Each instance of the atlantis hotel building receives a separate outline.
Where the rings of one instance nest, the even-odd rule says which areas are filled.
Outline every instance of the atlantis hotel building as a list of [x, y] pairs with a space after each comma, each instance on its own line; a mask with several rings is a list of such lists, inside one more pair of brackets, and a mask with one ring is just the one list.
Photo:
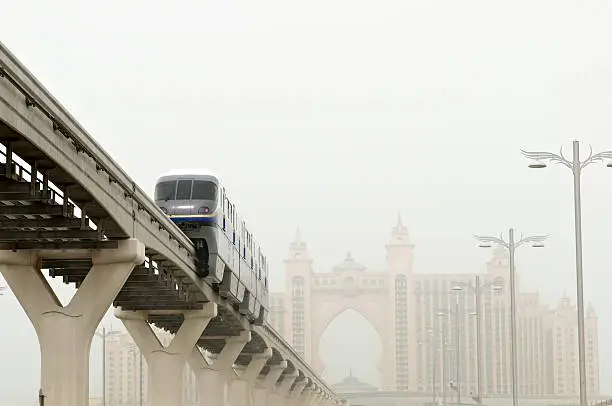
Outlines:
[[[495, 249], [484, 273], [478, 276], [480, 289], [476, 289], [476, 274], [419, 274], [412, 271], [414, 245], [410, 241], [407, 229], [399, 218], [386, 247], [386, 271], [380, 272], [370, 271], [349, 256], [329, 273], [315, 272], [306, 244], [299, 235], [291, 245], [286, 262], [286, 286], [284, 292], [274, 293], [271, 299], [270, 323], [316, 368], [322, 371], [324, 367], [319, 355], [319, 338], [331, 321], [346, 309], [352, 309], [363, 315], [377, 330], [382, 342], [381, 390], [431, 393], [433, 384], [438, 395], [448, 390], [450, 396], [455, 383], [458, 357], [461, 390], [463, 394], [477, 393], [477, 344], [481, 346], [481, 387], [484, 395], [503, 395], [512, 393], [509, 283], [509, 259], [506, 249]], [[536, 293], [522, 292], [517, 282], [517, 333], [519, 393], [523, 396], [556, 395], [572, 396], [579, 393], [577, 309], [568, 297], [561, 298], [556, 306], [551, 308], [543, 304]], [[589, 306], [585, 313], [587, 372], [587, 390], [594, 395], [599, 393], [598, 323], [594, 309]], [[481, 336], [477, 337], [477, 315], [481, 321]], [[476, 309], [476, 290], [480, 295], [480, 309]], [[459, 285], [463, 289], [453, 291]]]

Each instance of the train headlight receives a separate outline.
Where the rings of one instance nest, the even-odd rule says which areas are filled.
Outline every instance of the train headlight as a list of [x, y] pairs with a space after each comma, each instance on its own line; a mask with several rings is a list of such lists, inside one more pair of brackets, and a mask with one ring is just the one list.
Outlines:
[[200, 207], [198, 211], [198, 214], [206, 214], [210, 213], [210, 211], [209, 207]]

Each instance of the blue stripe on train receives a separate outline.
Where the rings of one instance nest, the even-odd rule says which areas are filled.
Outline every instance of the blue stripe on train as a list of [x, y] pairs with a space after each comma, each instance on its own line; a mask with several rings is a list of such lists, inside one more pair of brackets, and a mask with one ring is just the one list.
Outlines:
[[195, 223], [212, 224], [216, 224], [217, 220], [216, 217], [186, 217], [174, 216], [170, 218], [173, 222], [178, 223]]

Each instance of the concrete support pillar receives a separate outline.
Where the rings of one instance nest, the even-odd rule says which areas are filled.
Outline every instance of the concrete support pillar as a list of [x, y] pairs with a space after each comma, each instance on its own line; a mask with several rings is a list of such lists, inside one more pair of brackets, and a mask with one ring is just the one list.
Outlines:
[[314, 394], [311, 401], [311, 405], [314, 406], [321, 406], [325, 398], [324, 392], [320, 389], [318, 389]]
[[311, 401], [312, 406], [324, 406], [326, 401], [326, 397], [325, 393], [321, 390], [320, 390], [314, 394], [312, 402]]
[[310, 384], [309, 379], [305, 378], [294, 385], [288, 397], [290, 402], [288, 403], [292, 406], [301, 406], [302, 398], [306, 389]]
[[289, 394], [292, 386], [298, 376], [297, 372], [293, 372], [292, 374], [285, 374], [280, 384], [276, 385], [269, 390], [268, 401], [266, 406], [284, 406], [290, 404]]
[[262, 353], [253, 355], [251, 361], [231, 384], [230, 397], [230, 402], [231, 406], [251, 406], [254, 402], [253, 387], [266, 363], [272, 356], [272, 350], [268, 348]]
[[197, 372], [196, 378], [199, 402], [199, 405], [204, 406], [229, 406], [229, 388], [227, 371], [220, 371], [212, 369], [202, 369]]
[[244, 330], [237, 336], [227, 338], [224, 347], [211, 363], [208, 363], [201, 351], [196, 346], [192, 350], [191, 355], [188, 360], [190, 366], [195, 375], [198, 388], [198, 395], [200, 406], [229, 406], [229, 392], [230, 386], [236, 378], [236, 374], [233, 369], [233, 365], [245, 346], [251, 339], [250, 331]]
[[172, 406], [183, 403], [183, 373], [185, 364], [209, 322], [217, 313], [217, 305], [210, 302], [205, 304], [203, 310], [193, 310], [181, 312], [184, 317], [184, 321], [168, 347], [163, 346], [147, 321], [148, 313], [141, 311], [125, 311], [117, 309], [115, 314], [123, 323], [146, 359], [148, 365], [151, 406]]
[[[37, 334], [41, 352], [41, 392], [45, 396], [45, 406], [80, 406], [88, 404], [89, 388], [89, 356], [91, 342], [96, 328], [132, 271], [134, 266], [144, 262], [145, 250], [143, 244], [134, 239], [120, 241], [118, 249], [102, 250], [86, 250], [58, 252], [17, 251], [19, 252], [0, 251], [0, 271], [31, 321]], [[91, 256], [93, 265], [77, 292], [67, 306], [62, 306], [40, 269], [41, 258], [86, 258]]]
[[267, 390], [259, 386], [255, 386], [254, 388], [253, 386], [253, 406], [267, 406], [269, 403], [269, 394]]
[[316, 394], [315, 395], [314, 389], [310, 389], [312, 390], [308, 390], [304, 391], [306, 392], [303, 396], [302, 404], [299, 406], [313, 406]]
[[[253, 389], [254, 393], [254, 406], [268, 406], [274, 404], [274, 396], [276, 395], [277, 383], [282, 374], [287, 367], [287, 361], [282, 361], [281, 363], [274, 365], [270, 365], [268, 373], [265, 376]], [[282, 404], [286, 406], [286, 403]]]
[[309, 385], [311, 386], [305, 388], [302, 392], [301, 396], [299, 397], [297, 405], [300, 406], [312, 406], [316, 404], [318, 393], [318, 388], [313, 384]]

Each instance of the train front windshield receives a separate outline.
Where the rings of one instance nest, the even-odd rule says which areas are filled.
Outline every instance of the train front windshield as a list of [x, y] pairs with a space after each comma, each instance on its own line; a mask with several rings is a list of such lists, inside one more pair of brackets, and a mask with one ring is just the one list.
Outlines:
[[203, 180], [172, 180], [170, 181], [163, 181], [157, 184], [155, 190], [155, 200], [164, 202], [173, 201], [193, 201], [194, 205], [198, 201], [205, 201], [212, 212], [215, 207], [217, 196], [217, 186], [214, 182]]

